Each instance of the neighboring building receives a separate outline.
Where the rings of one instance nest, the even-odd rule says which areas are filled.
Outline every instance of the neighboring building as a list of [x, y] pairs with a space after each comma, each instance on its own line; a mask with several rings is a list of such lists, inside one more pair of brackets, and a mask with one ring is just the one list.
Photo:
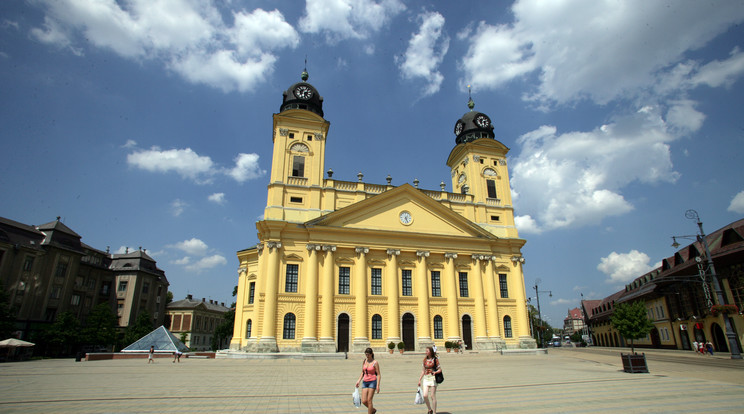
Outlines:
[[117, 311], [119, 318], [119, 327], [125, 327], [134, 324], [140, 313], [146, 311], [151, 317], [154, 327], [163, 325], [165, 318], [165, 309], [166, 297], [169, 284], [163, 271], [157, 267], [156, 262], [144, 251], [141, 249], [123, 254], [113, 254], [111, 269], [116, 277], [116, 289]]
[[[172, 302], [167, 305], [167, 313], [166, 324], [171, 332], [179, 338], [185, 333], [185, 345], [194, 351], [207, 350], [212, 350], [211, 345], [216, 328], [224, 322], [224, 315], [231, 309], [226, 307], [224, 303], [206, 299], [194, 300], [190, 293], [185, 299]], [[230, 342], [217, 344], [219, 350], [225, 348]]]
[[[594, 344], [600, 346], [625, 347], [627, 343], [611, 325], [609, 320], [616, 304], [641, 300], [645, 302], [649, 318], [653, 321], [654, 327], [647, 337], [634, 341], [634, 345], [640, 347], [682, 349], [690, 350], [692, 341], [711, 341], [718, 352], [730, 352], [722, 315], [714, 315], [710, 306], [717, 304], [718, 300], [712, 286], [705, 259], [706, 253], [701, 241], [697, 241], [677, 251], [672, 257], [664, 259], [661, 266], [637, 278], [622, 290], [600, 301], [583, 301]], [[732, 223], [706, 236], [715, 269], [721, 281], [721, 287], [727, 302], [738, 306], [739, 314], [729, 314], [737, 339], [739, 348], [744, 337], [744, 318], [741, 311], [744, 304], [744, 219]], [[700, 274], [705, 274], [705, 283], [701, 278]]]
[[[432, 344], [442, 347], [445, 340], [463, 340], [469, 349], [534, 348], [536, 344], [529, 332], [521, 251], [526, 240], [519, 238], [515, 225], [506, 159], [508, 148], [495, 139], [489, 116], [472, 110], [454, 123], [455, 144], [447, 160], [454, 192], [447, 192], [443, 181], [438, 191], [418, 189], [418, 183], [393, 186], [389, 176], [386, 184], [365, 183], [361, 172], [355, 181], [337, 181], [329, 168], [325, 179], [325, 153], [330, 123], [323, 118], [323, 99], [307, 80], [306, 71], [302, 80], [285, 91], [279, 113], [273, 115], [273, 159], [264, 218], [257, 223], [259, 245], [237, 252], [240, 265], [234, 335], [230, 349], [263, 352], [291, 351], [314, 352], [361, 351], [367, 347], [384, 350], [388, 342], [404, 342], [406, 349], [419, 351]], [[362, 156], [349, 147], [349, 156]]]
[[[108, 303], [113, 311], [117, 308], [114, 292], [118, 271], [114, 269], [126, 255], [112, 255], [81, 242], [81, 236], [61, 222], [59, 216], [55, 221], [37, 226], [31, 226], [0, 217], [0, 279], [9, 296], [9, 301], [16, 314], [19, 339], [30, 339], [33, 332], [38, 331], [50, 324], [62, 313], [70, 311], [84, 324], [92, 308], [101, 303]], [[163, 298], [164, 302], [167, 282], [162, 274]], [[153, 324], [162, 324], [163, 318], [162, 312]], [[121, 319], [130, 320], [130, 314], [120, 314]]]
[[576, 332], [581, 332], [585, 326], [583, 313], [580, 308], [576, 308], [568, 310], [568, 314], [564, 321], [563, 331], [565, 335], [571, 336]]

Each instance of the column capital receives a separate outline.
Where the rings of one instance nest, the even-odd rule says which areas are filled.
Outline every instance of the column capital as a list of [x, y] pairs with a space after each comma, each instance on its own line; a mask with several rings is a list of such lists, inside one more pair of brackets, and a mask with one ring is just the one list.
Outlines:
[[337, 247], [338, 246], [332, 245], [322, 245], [321, 248], [322, 250], [327, 252], [329, 251], [331, 252], [335, 252]]
[[457, 253], [449, 252], [445, 252], [444, 255], [445, 259], [455, 259], [459, 256], [458, 255]]
[[257, 251], [261, 254], [265, 246], [263, 243], [258, 243], [256, 246]]
[[400, 255], [400, 249], [392, 249], [388, 248], [386, 251], [387, 255], [390, 256], [396, 256]]
[[265, 246], [269, 248], [270, 252], [272, 248], [277, 250], [282, 247], [282, 243], [281, 242], [277, 242], [271, 241], [264, 243], [267, 245]]
[[355, 250], [356, 253], [361, 254], [365, 254], [369, 253], [369, 248], [367, 247], [356, 247]]
[[429, 257], [430, 253], [429, 251], [416, 251], [416, 255], [419, 257]]
[[246, 267], [248, 266], [242, 266], [238, 268], [238, 274], [241, 275], [246, 273], [248, 268]]

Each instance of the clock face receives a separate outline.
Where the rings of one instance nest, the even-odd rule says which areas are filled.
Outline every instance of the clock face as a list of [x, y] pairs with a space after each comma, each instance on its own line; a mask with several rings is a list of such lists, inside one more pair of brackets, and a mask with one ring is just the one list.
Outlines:
[[399, 218], [401, 223], [405, 225], [408, 225], [412, 223], [412, 217], [411, 213], [407, 211], [404, 211], [400, 213]]
[[309, 99], [312, 97], [313, 93], [311, 89], [307, 86], [301, 85], [296, 88], [295, 87], [294, 93], [297, 98], [304, 99]]
[[491, 123], [490, 119], [484, 115], [483, 116], [482, 114], [477, 116], [474, 120], [474, 121], [479, 127], [483, 128], [487, 128]]
[[463, 123], [459, 121], [458, 121], [455, 126], [455, 127], [454, 131], [455, 135], [459, 135], [462, 132], [463, 128]]

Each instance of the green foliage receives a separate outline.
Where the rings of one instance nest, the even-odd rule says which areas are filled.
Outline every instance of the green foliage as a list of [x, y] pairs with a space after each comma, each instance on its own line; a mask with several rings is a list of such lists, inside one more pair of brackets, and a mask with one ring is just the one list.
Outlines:
[[136, 320], [134, 325], [130, 325], [127, 329], [124, 338], [125, 347], [126, 346], [130, 345], [153, 330], [153, 326], [150, 314], [146, 311], [142, 311], [138, 316]]
[[86, 324], [82, 332], [82, 341], [91, 345], [100, 345], [109, 346], [115, 344], [117, 339], [117, 330], [118, 320], [117, 316], [113, 311], [108, 303], [102, 303], [93, 308], [86, 321]]
[[223, 315], [224, 319], [222, 323], [216, 327], [215, 332], [212, 338], [212, 342], [211, 344], [212, 350], [217, 350], [224, 339], [231, 339], [234, 329], [235, 309], [231, 309]]
[[571, 341], [579, 343], [578, 342], [582, 341], [582, 336], [580, 332], [578, 331], [576, 332], [574, 332], [570, 337]]
[[633, 340], [643, 338], [653, 329], [654, 325], [648, 318], [646, 311], [645, 302], [641, 301], [630, 303], [622, 303], [615, 306], [614, 311], [611, 317], [611, 324], [624, 338], [630, 340], [631, 350], [634, 354]]
[[167, 291], [166, 296], [166, 305], [172, 302], [174, 297], [173, 293], [171, 291]]
[[397, 347], [399, 350], [403, 350], [405, 347], [405, 346], [404, 342], [399, 342], [397, 345]]
[[9, 297], [1, 282], [0, 284], [0, 340], [9, 338], [15, 330], [15, 316], [9, 302]]
[[233, 290], [232, 295], [234, 297], [236, 297], [238, 290], [238, 286], [236, 285]]
[[80, 322], [74, 314], [68, 311], [63, 313], [58, 316], [53, 324], [47, 327], [41, 335], [41, 338], [48, 347], [53, 355], [69, 355], [73, 349], [81, 342], [81, 326]]
[[186, 332], [182, 332], [179, 339], [180, 339], [181, 342], [185, 344], [186, 340], [187, 340], [187, 336], [189, 332], [190, 331], [184, 331]]
[[396, 346], [395, 343], [391, 341], [387, 345], [389, 350], [393, 350], [395, 347]]

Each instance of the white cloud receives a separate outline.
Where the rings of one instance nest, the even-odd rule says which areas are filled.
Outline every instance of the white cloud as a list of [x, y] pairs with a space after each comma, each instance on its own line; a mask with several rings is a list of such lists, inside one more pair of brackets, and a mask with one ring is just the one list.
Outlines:
[[265, 170], [261, 170], [258, 163], [259, 157], [257, 154], [253, 153], [249, 154], [241, 153], [235, 158], [235, 167], [234, 167], [225, 173], [230, 176], [240, 183], [263, 176], [266, 172]]
[[201, 181], [200, 176], [212, 174], [213, 161], [207, 156], [200, 156], [195, 152], [189, 148], [183, 149], [174, 149], [162, 151], [155, 147], [149, 150], [139, 151], [132, 153], [127, 156], [127, 162], [131, 165], [152, 172], [168, 172], [173, 171], [185, 178], [189, 178], [197, 182]]
[[221, 205], [225, 203], [225, 194], [223, 193], [214, 193], [208, 196], [208, 200], [217, 204]]
[[629, 282], [653, 269], [649, 264], [650, 256], [636, 250], [632, 250], [627, 253], [620, 253], [612, 252], [607, 257], [601, 258], [601, 262], [596, 268], [609, 276], [607, 283], [624, 284]]
[[367, 0], [307, 0], [305, 14], [299, 21], [300, 30], [306, 33], [324, 33], [328, 42], [333, 43], [349, 38], [360, 39], [365, 39], [372, 33], [379, 31], [393, 17], [405, 10], [405, 6], [400, 0], [382, 0], [378, 2]]
[[176, 199], [170, 204], [172, 216], [176, 217], [180, 216], [188, 205], [189, 204], [179, 199]]
[[696, 102], [689, 100], [670, 101], [671, 106], [667, 112], [666, 119], [669, 125], [677, 130], [681, 134], [688, 132], [695, 132], [701, 127], [705, 118], [705, 115], [694, 108]]
[[521, 152], [510, 163], [512, 167], [512, 187], [518, 195], [514, 200], [514, 204], [522, 215], [515, 219], [519, 231], [536, 233], [546, 230], [599, 223], [604, 217], [624, 214], [632, 210], [633, 206], [624, 198], [620, 190], [632, 182], [652, 183], [663, 182], [673, 182], [679, 177], [672, 165], [668, 143], [677, 138], [669, 133], [667, 125], [658, 113], [658, 108], [646, 107], [634, 114], [616, 118], [610, 123], [587, 132], [570, 132], [559, 134], [554, 126], [543, 126], [520, 137], [517, 141], [521, 146]]
[[172, 264], [184, 266], [182, 265], [188, 265], [190, 262], [190, 258], [189, 256], [185, 256], [185, 257], [175, 260], [171, 262]]
[[[645, 0], [614, 2], [600, 2], [593, 0], [546, 2], [538, 0], [518, 0], [512, 7], [514, 19], [510, 25], [492, 26], [482, 22], [470, 37], [470, 46], [462, 62], [464, 73], [463, 83], [472, 82], [475, 87], [495, 88], [511, 80], [535, 74], [539, 77], [539, 86], [527, 97], [538, 101], [563, 103], [588, 98], [602, 105], [617, 98], [638, 96], [673, 72], [685, 53], [699, 48], [744, 19], [744, 2], [725, 2], [713, 4], [702, 2], [649, 2]], [[726, 82], [742, 72], [739, 53], [736, 49], [729, 61], [704, 66], [695, 82], [714, 85]]]
[[120, 147], [122, 148], [133, 148], [137, 146], [137, 142], [131, 139], [128, 139], [125, 144]]
[[220, 255], [216, 254], [211, 256], [205, 257], [194, 263], [185, 267], [187, 270], [199, 272], [208, 269], [227, 264], [226, 258]]
[[286, 48], [295, 48], [299, 43], [299, 35], [278, 10], [270, 11], [256, 9], [251, 12], [241, 11], [233, 13], [232, 26], [227, 25], [216, 5], [209, 1], [175, 0], [129, 0], [123, 5], [115, 0], [101, 0], [93, 2], [85, 0], [38, 0], [44, 6], [45, 20], [42, 27], [32, 29], [31, 34], [40, 41], [75, 51], [74, 44], [78, 43], [111, 50], [122, 57], [137, 60], [147, 59], [157, 61], [193, 83], [201, 83], [227, 91], [250, 91], [270, 73], [276, 60], [275, 51]]
[[730, 54], [730, 58], [724, 61], [715, 60], [701, 67], [697, 74], [692, 79], [692, 83], [696, 85], [704, 84], [713, 87], [725, 86], [727, 87], [733, 84], [737, 78], [741, 76], [744, 72], [744, 53], [741, 52], [738, 47], [735, 47]]
[[744, 213], [744, 190], [734, 196], [727, 210], [728, 211], [736, 213]]
[[201, 240], [196, 238], [192, 238], [166, 247], [176, 248], [188, 254], [196, 256], [204, 256], [208, 251], [208, 245]]
[[417, 33], [413, 34], [409, 42], [408, 47], [403, 58], [396, 60], [404, 78], [409, 79], [419, 78], [427, 82], [423, 93], [424, 97], [439, 92], [444, 76], [437, 70], [448, 50], [449, 44], [449, 37], [441, 33], [446, 19], [441, 14], [434, 12], [428, 12], [417, 17], [423, 22]]
[[573, 305], [578, 306], [580, 301], [580, 299], [567, 299], [559, 298], [561, 299], [557, 299], [550, 301], [550, 304], [554, 306], [559, 305]]

